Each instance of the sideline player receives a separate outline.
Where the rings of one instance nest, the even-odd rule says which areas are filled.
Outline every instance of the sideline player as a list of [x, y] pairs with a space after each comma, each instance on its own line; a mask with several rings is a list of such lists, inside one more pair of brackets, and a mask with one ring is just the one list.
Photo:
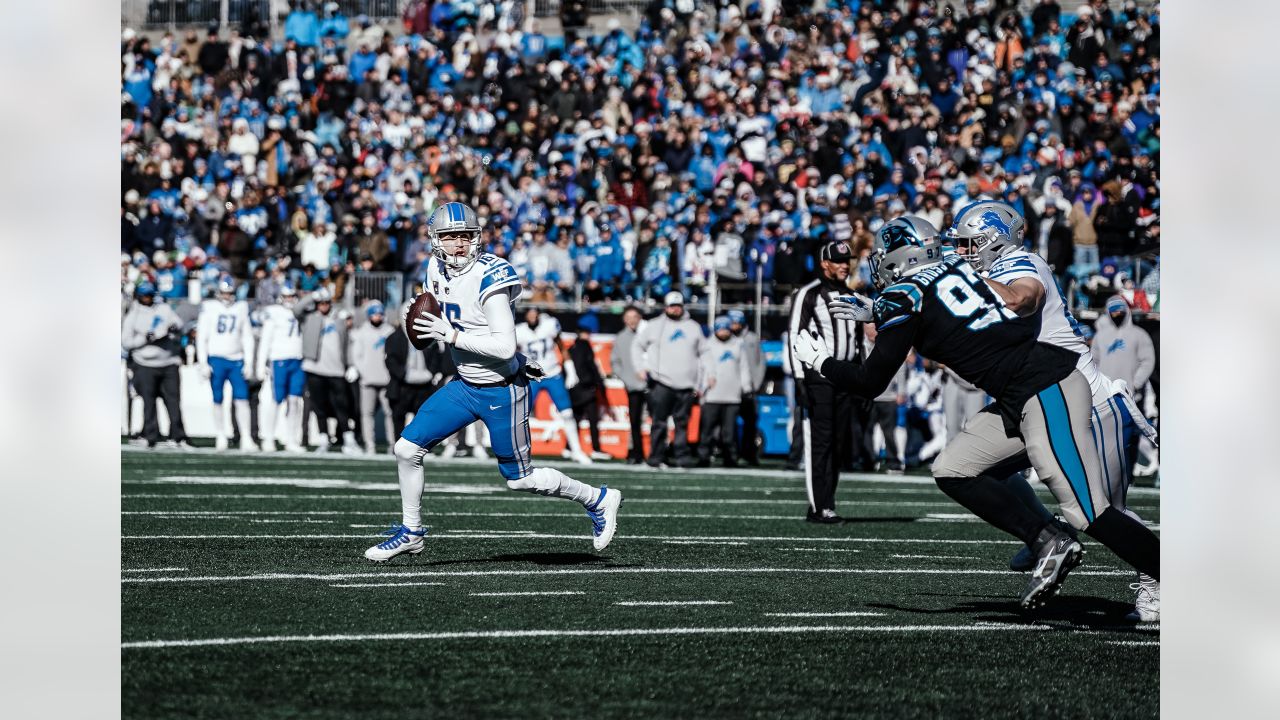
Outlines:
[[481, 226], [472, 208], [454, 201], [438, 207], [426, 221], [433, 257], [428, 264], [427, 290], [439, 301], [443, 317], [427, 315], [403, 319], [402, 325], [413, 338], [438, 340], [446, 343], [457, 367], [457, 376], [427, 399], [394, 445], [402, 502], [402, 522], [385, 533], [390, 537], [365, 551], [367, 559], [384, 562], [402, 553], [418, 554], [424, 550], [426, 530], [421, 521], [421, 499], [425, 481], [422, 461], [436, 444], [478, 419], [488, 427], [500, 471], [510, 489], [573, 500], [584, 507], [592, 523], [595, 550], [604, 550], [615, 535], [622, 494], [605, 486], [594, 488], [571, 478], [554, 468], [534, 466], [529, 452], [530, 378], [540, 376], [540, 369], [516, 352], [514, 303], [521, 290], [518, 274], [506, 260], [480, 251]]
[[[572, 460], [580, 464], [592, 464], [592, 459], [582, 451], [579, 434], [579, 426], [573, 415], [571, 400], [568, 389], [577, 383], [576, 371], [560, 338], [561, 326], [557, 319], [549, 315], [543, 315], [537, 307], [530, 307], [525, 311], [524, 322], [516, 326], [516, 339], [518, 350], [526, 356], [530, 362], [542, 368], [544, 377], [530, 382], [531, 404], [535, 404], [540, 393], [545, 392], [549, 395], [565, 433]], [[566, 358], [562, 365], [561, 357]]]
[[215, 447], [219, 450], [227, 449], [226, 416], [223, 404], [225, 385], [230, 382], [236, 421], [240, 429], [240, 450], [250, 451], [258, 449], [251, 436], [249, 388], [245, 375], [245, 359], [252, 363], [254, 344], [247, 303], [235, 299], [236, 285], [230, 275], [224, 275], [217, 280], [216, 297], [203, 302], [197, 324], [197, 354], [201, 375], [211, 380], [214, 406]]
[[863, 366], [830, 359], [819, 341], [805, 332], [793, 342], [800, 361], [867, 398], [882, 391], [911, 348], [947, 366], [995, 398], [995, 402], [972, 419], [933, 464], [934, 480], [947, 495], [986, 521], [1033, 546], [1038, 560], [1020, 602], [1024, 608], [1035, 608], [1059, 588], [1069, 572], [1082, 561], [1083, 547], [1069, 534], [1030, 508], [1004, 482], [1000, 461], [1026, 453], [1042, 481], [1051, 489], [1069, 523], [1094, 537], [1137, 569], [1159, 579], [1159, 539], [1136, 519], [1110, 506], [1103, 492], [1102, 466], [1091, 434], [1089, 381], [1076, 368], [1078, 354], [1037, 340], [1039, 321], [1016, 315], [957, 253], [945, 253], [939, 232], [922, 217], [906, 216], [889, 222], [876, 234], [870, 259], [875, 285], [883, 290], [871, 308], [861, 307], [864, 320], [869, 314], [879, 327], [876, 346]]
[[275, 406], [271, 426], [264, 435], [263, 450], [274, 451], [278, 440], [287, 452], [304, 452], [301, 442], [304, 408], [305, 374], [302, 369], [303, 344], [301, 329], [292, 309], [297, 300], [297, 291], [290, 282], [281, 286], [279, 303], [264, 308], [261, 342], [263, 351], [258, 354], [259, 362], [257, 370], [259, 377], [270, 378]]
[[[1105, 492], [1111, 506], [1141, 521], [1137, 514], [1127, 507], [1127, 490], [1132, 480], [1130, 459], [1135, 456], [1139, 439], [1144, 436], [1154, 443], [1157, 434], [1138, 409], [1125, 382], [1109, 378], [1099, 371], [1080, 325], [1069, 311], [1050, 267], [1042, 257], [1023, 249], [1024, 220], [1011, 205], [994, 201], [979, 201], [962, 210], [945, 236], [1016, 314], [1025, 317], [1040, 314], [1040, 340], [1078, 353], [1077, 368], [1089, 382], [1093, 402], [1092, 415], [1093, 436], [1102, 464]], [[1159, 620], [1159, 581], [1139, 572], [1135, 609], [1129, 619], [1145, 622]], [[1013, 475], [1009, 481], [1018, 485], [1030, 504], [1044, 508], [1020, 474]], [[1025, 547], [1010, 565], [1017, 570], [1029, 570], [1033, 559]]]

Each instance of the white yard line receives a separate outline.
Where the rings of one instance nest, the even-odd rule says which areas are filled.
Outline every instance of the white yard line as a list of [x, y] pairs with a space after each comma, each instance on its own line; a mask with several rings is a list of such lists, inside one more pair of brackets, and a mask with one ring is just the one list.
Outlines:
[[541, 630], [509, 630], [414, 633], [272, 636], [178, 640], [157, 640], [125, 642], [120, 645], [122, 649], [222, 646], [229, 645], [332, 642], [407, 641], [470, 639], [517, 639], [547, 637], [654, 636], [775, 634], [806, 633], [846, 633], [869, 632], [894, 633], [955, 633], [1045, 631], [1052, 628], [1033, 625], [980, 626], [966, 625], [913, 625], [849, 626], [825, 625], [812, 626], [686, 627], [622, 629]]
[[741, 541], [702, 540], [664, 540], [662, 544], [675, 545], [720, 545], [745, 546], [749, 543]]
[[715, 606], [730, 605], [735, 604], [731, 601], [699, 600], [682, 600], [678, 601], [619, 601], [612, 604], [617, 606], [638, 607], [657, 607], [680, 606]]
[[331, 584], [330, 587], [343, 588], [378, 588], [393, 587], [416, 586], [443, 586], [447, 583], [435, 582], [405, 582], [401, 583], [364, 583], [342, 584]]
[[862, 611], [832, 611], [830, 612], [786, 612], [764, 613], [765, 616], [776, 617], [807, 617], [811, 618], [828, 617], [882, 617], [885, 613]]
[[475, 592], [468, 594], [473, 597], [497, 597], [520, 596], [555, 596], [584, 595], [586, 591], [579, 591], [568, 590], [564, 591], [524, 591], [502, 592]]
[[893, 554], [889, 557], [905, 559], [947, 559], [970, 560], [979, 560], [980, 558], [969, 556], [930, 555], [895, 554]]
[[[1016, 542], [1008, 540], [932, 538], [808, 537], [780, 536], [745, 536], [729, 535], [707, 536], [651, 535], [624, 535], [627, 540], [785, 542], [848, 543], [965, 544], [997, 545], [1017, 548]], [[128, 535], [122, 536], [122, 540], [181, 540], [204, 539], [360, 539], [364, 540], [379, 537], [375, 534], [178, 534]], [[459, 540], [507, 538], [516, 539], [584, 539], [585, 534], [523, 532], [516, 534], [493, 531], [473, 532], [441, 531], [430, 533], [430, 540]]]
[[1160, 641], [1122, 641], [1112, 640], [1110, 641], [1105, 641], [1109, 644], [1123, 646], [1160, 646]]
[[184, 572], [188, 570], [188, 568], [182, 567], [171, 567], [167, 568], [142, 568], [122, 569], [121, 572], [127, 573], [131, 572], [136, 573], [163, 572]]
[[837, 548], [816, 548], [794, 547], [788, 548], [781, 548], [785, 550], [796, 551], [825, 552], [861, 552], [861, 549]]
[[[544, 570], [413, 571], [389, 573], [342, 573], [320, 574], [298, 573], [268, 573], [247, 575], [191, 576], [121, 578], [122, 583], [228, 582], [243, 581], [254, 582], [300, 580], [328, 581], [415, 578], [530, 576], [590, 575], [673, 574], [801, 574], [936, 575], [1022, 575], [1009, 570], [988, 569], [856, 568], [765, 568], [750, 567], [730, 568], [675, 568], [608, 567], [604, 568], [567, 568]], [[1072, 572], [1072, 576], [1130, 576], [1132, 571], [1077, 571]]]

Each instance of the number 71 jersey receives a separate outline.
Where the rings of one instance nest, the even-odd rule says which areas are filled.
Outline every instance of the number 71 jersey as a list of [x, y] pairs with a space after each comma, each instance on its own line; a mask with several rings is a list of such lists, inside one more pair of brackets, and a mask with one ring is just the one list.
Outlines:
[[[463, 273], [450, 272], [439, 259], [433, 258], [428, 267], [427, 288], [440, 304], [442, 314], [458, 331], [473, 337], [485, 337], [493, 334], [483, 310], [484, 303], [497, 293], [504, 293], [512, 307], [521, 294], [522, 290], [518, 275], [508, 261], [488, 253], [481, 253], [473, 264]], [[451, 353], [459, 374], [463, 379], [475, 383], [494, 383], [511, 377], [519, 367], [515, 357], [505, 360], [473, 353], [451, 346]]]
[[962, 378], [993, 394], [992, 389], [1003, 387], [1006, 380], [1014, 375], [1034, 344], [1039, 332], [1039, 314], [1024, 318], [1018, 317], [959, 255], [948, 252], [942, 261], [904, 278], [884, 290], [874, 303], [873, 310], [878, 332], [908, 332], [912, 334], [912, 344], [920, 355], [946, 365]]

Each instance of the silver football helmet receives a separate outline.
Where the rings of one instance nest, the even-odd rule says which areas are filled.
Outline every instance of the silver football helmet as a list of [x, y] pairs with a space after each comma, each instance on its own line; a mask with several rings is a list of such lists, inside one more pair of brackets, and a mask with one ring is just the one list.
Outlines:
[[925, 219], [917, 216], [901, 216], [884, 225], [875, 235], [869, 260], [876, 289], [883, 289], [902, 278], [940, 262], [943, 258], [941, 238], [937, 229]]
[[[432, 254], [454, 272], [463, 272], [474, 263], [480, 252], [480, 243], [482, 230], [476, 214], [472, 208], [460, 202], [449, 202], [437, 208], [427, 220], [427, 233], [431, 244]], [[464, 256], [447, 252], [442, 242], [442, 235], [451, 234], [464, 233], [468, 235], [468, 251]]]
[[981, 272], [990, 268], [998, 258], [1010, 251], [1021, 247], [1025, 221], [1014, 208], [1003, 202], [984, 200], [969, 205], [961, 210], [944, 236], [950, 243], [955, 245], [957, 252], [977, 270]]

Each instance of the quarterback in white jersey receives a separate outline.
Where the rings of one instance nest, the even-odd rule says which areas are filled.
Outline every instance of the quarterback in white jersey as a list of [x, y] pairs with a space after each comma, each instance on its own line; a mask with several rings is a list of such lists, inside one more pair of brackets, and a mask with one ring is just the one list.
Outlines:
[[[561, 325], [557, 319], [541, 312], [537, 307], [531, 307], [526, 310], [523, 322], [517, 325], [516, 336], [518, 350], [544, 371], [544, 376], [531, 382], [531, 403], [535, 403], [541, 393], [546, 392], [550, 397], [565, 435], [571, 459], [581, 464], [592, 464], [592, 460], [581, 448], [578, 424], [573, 415], [571, 399], [568, 390], [577, 384], [576, 371], [560, 339]], [[565, 358], [562, 369], [561, 355]]]
[[[947, 236], [956, 245], [956, 249], [983, 275], [1009, 308], [1023, 317], [1039, 312], [1041, 321], [1039, 341], [1068, 349], [1080, 355], [1076, 366], [1089, 382], [1093, 398], [1092, 420], [1094, 440], [1103, 463], [1104, 489], [1112, 506], [1136, 519], [1140, 519], [1127, 505], [1127, 489], [1132, 479], [1132, 461], [1136, 456], [1138, 437], [1143, 434], [1155, 443], [1155, 431], [1138, 409], [1125, 382], [1113, 380], [1099, 372], [1082, 329], [1067, 307], [1061, 289], [1044, 259], [1023, 249], [1021, 238], [1025, 222], [1012, 206], [996, 201], [980, 201], [961, 210]], [[1159, 582], [1140, 573], [1135, 610], [1129, 618], [1145, 622], [1159, 619]], [[1020, 552], [1013, 565], [1024, 565], [1027, 558]], [[1025, 492], [1034, 497], [1028, 486]]]
[[303, 398], [306, 377], [302, 368], [303, 342], [300, 324], [292, 309], [297, 299], [296, 288], [287, 283], [281, 288], [281, 303], [267, 306], [263, 311], [263, 322], [261, 338], [262, 350], [258, 355], [257, 375], [264, 379], [270, 378], [276, 410], [268, 415], [274, 420], [264, 436], [263, 450], [274, 450], [277, 440], [281, 441], [286, 451], [303, 452], [301, 444], [303, 416]]
[[417, 554], [424, 550], [426, 530], [421, 519], [421, 499], [425, 483], [423, 461], [438, 443], [479, 419], [487, 426], [502, 475], [510, 489], [569, 499], [582, 505], [591, 519], [595, 550], [603, 550], [614, 537], [622, 494], [605, 486], [594, 488], [571, 478], [556, 469], [533, 466], [528, 418], [530, 406], [529, 378], [541, 371], [525, 364], [517, 352], [513, 304], [522, 292], [518, 276], [508, 261], [480, 251], [481, 227], [472, 208], [452, 201], [437, 208], [426, 222], [433, 256], [428, 269], [426, 290], [439, 302], [442, 317], [426, 314], [403, 318], [403, 329], [415, 343], [433, 339], [447, 343], [459, 373], [425, 401], [394, 446], [402, 504], [402, 520], [387, 532], [388, 539], [366, 550], [366, 559], [383, 562], [403, 553]]
[[249, 386], [245, 374], [245, 361], [253, 362], [254, 342], [247, 303], [235, 300], [235, 282], [230, 276], [224, 275], [217, 281], [216, 298], [204, 301], [197, 323], [197, 356], [201, 373], [211, 380], [214, 405], [214, 419], [217, 449], [227, 449], [226, 419], [223, 405], [225, 384], [230, 382], [237, 423], [241, 429], [240, 449], [256, 451], [257, 447], [249, 435], [250, 421]]

